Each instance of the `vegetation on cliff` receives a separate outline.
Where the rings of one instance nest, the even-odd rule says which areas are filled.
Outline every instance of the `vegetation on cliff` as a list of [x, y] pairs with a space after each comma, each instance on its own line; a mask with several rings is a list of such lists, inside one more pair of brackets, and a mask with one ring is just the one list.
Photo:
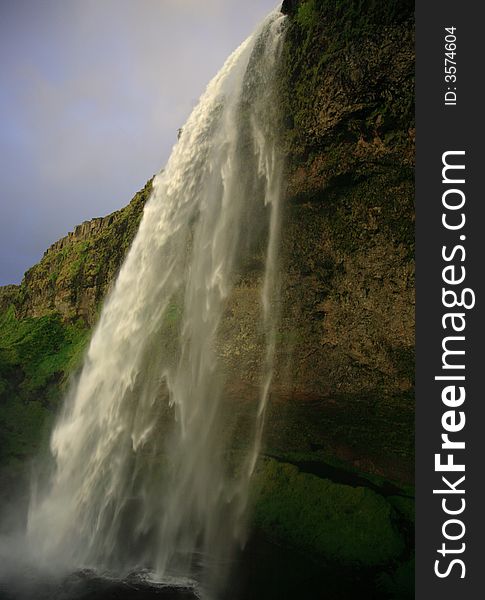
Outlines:
[[[287, 192], [282, 247], [281, 312], [273, 402], [268, 416], [267, 451], [284, 461], [332, 463], [362, 477], [354, 486], [301, 471], [296, 466], [270, 460], [262, 461], [256, 481], [255, 521], [260, 529], [279, 543], [331, 561], [385, 569], [378, 576], [387, 597], [407, 597], [411, 573], [412, 490], [405, 486], [413, 479], [414, 381], [414, 71], [413, 4], [407, 0], [285, 0], [283, 8], [290, 16], [279, 79], [281, 108], [284, 118], [282, 139], [287, 160]], [[60, 393], [82, 354], [91, 327], [137, 229], [151, 186], [150, 181], [126, 208], [106, 218], [87, 223], [47, 251], [40, 263], [27, 272], [21, 285], [0, 289], [0, 462], [11, 468], [36, 452], [43, 429], [56, 411]], [[253, 331], [259, 276], [256, 269], [245, 274], [226, 317], [225, 327], [239, 336], [238, 354], [223, 357], [229, 367], [236, 361], [245, 373], [236, 395], [246, 399], [255, 379]], [[394, 494], [382, 495], [371, 486], [377, 476], [398, 483]], [[177, 318], [176, 305], [168, 318]]]
[[292, 381], [294, 404], [305, 397], [321, 404], [322, 443], [331, 453], [380, 474], [394, 475], [411, 482], [413, 477], [414, 383], [414, 42], [413, 3], [407, 1], [309, 0], [284, 3], [290, 16], [282, 68], [281, 100], [285, 123], [283, 141], [287, 158], [288, 191], [283, 246], [285, 255], [280, 336], [279, 381]]
[[87, 326], [92, 326], [96, 320], [100, 305], [116, 276], [123, 260], [137, 231], [145, 203], [150, 195], [152, 179], [140, 190], [126, 207], [103, 218], [97, 218], [79, 225], [69, 235], [53, 244], [45, 253], [41, 261], [26, 272], [20, 286], [9, 286], [0, 293], [0, 309], [12, 303], [18, 318], [40, 317], [57, 313], [64, 322], [72, 322], [80, 318]]
[[57, 314], [38, 318], [17, 319], [12, 306], [0, 316], [0, 329], [2, 333], [0, 343], [0, 463], [22, 461], [32, 456], [37, 451], [42, 432], [50, 415], [57, 405], [60, 395], [68, 377], [77, 365], [88, 338], [88, 331], [82, 323], [64, 324]]

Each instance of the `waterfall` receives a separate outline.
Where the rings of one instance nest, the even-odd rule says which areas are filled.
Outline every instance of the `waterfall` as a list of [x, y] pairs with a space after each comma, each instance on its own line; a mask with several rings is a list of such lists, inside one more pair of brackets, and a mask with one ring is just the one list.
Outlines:
[[[153, 188], [136, 237], [102, 311], [79, 375], [69, 391], [51, 438], [52, 470], [33, 495], [28, 520], [29, 544], [45, 563], [122, 572], [145, 566], [160, 577], [203, 577], [215, 588], [236, 543], [244, 539], [249, 484], [262, 441], [263, 425], [273, 370], [275, 335], [282, 162], [278, 142], [278, 104], [273, 88], [284, 32], [284, 16], [274, 11], [230, 57], [210, 84], [184, 126], [165, 169], [154, 178]], [[258, 332], [262, 350], [254, 349], [260, 372], [259, 393], [244, 449], [234, 450], [233, 431], [225, 425], [227, 377], [220, 350], [221, 326], [229, 301], [248, 261], [260, 254], [262, 259]]]

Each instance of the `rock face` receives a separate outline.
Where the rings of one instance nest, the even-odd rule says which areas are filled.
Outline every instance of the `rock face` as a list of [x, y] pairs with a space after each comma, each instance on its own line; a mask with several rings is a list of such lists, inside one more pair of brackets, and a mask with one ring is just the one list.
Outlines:
[[138, 192], [128, 206], [103, 218], [98, 218], [82, 223], [65, 237], [56, 242], [47, 250], [39, 263], [27, 271], [20, 286], [9, 286], [0, 289], [0, 308], [8, 303], [14, 304], [18, 318], [33, 317], [37, 318], [57, 312], [66, 321], [82, 320], [86, 325], [93, 325], [100, 305], [116, 275], [137, 230], [142, 214], [144, 205], [151, 192], [151, 179], [142, 190]]
[[[413, 2], [378, 0], [364, 10], [357, 0], [284, 0], [283, 9], [289, 16], [283, 61], [277, 74], [283, 119], [282, 140], [287, 161], [287, 184], [281, 258], [281, 297], [275, 308], [279, 313], [278, 348], [272, 407], [268, 420], [268, 450], [279, 455], [290, 452], [318, 453], [336, 457], [361, 470], [408, 482], [413, 478], [414, 278], [414, 112], [414, 76]], [[41, 261], [27, 272], [20, 286], [0, 289], [0, 312], [12, 303], [19, 320], [58, 314], [67, 325], [79, 320], [91, 326], [136, 232], [151, 186], [150, 181], [126, 208], [107, 217], [86, 222], [48, 249]], [[235, 397], [251, 397], [259, 374], [254, 345], [262, 261], [257, 262], [241, 277], [222, 327], [237, 344], [237, 353], [221, 348], [227, 370], [239, 373]]]
[[16, 302], [18, 296], [19, 286], [13, 285], [9, 285], [0, 287], [0, 313], [4, 312], [11, 305]]
[[[287, 158], [287, 194], [282, 246], [282, 288], [279, 309], [281, 318], [272, 412], [268, 421], [268, 448], [275, 453], [319, 451], [352, 463], [358, 469], [411, 482], [413, 478], [414, 380], [414, 67], [413, 6], [406, 2], [376, 2], [369, 11], [357, 10], [358, 2], [285, 2], [291, 14], [281, 74], [281, 98], [284, 127], [283, 141]], [[238, 358], [246, 384], [254, 380], [253, 345], [245, 342], [258, 311], [256, 276], [249, 276], [239, 288], [228, 330], [240, 328]]]

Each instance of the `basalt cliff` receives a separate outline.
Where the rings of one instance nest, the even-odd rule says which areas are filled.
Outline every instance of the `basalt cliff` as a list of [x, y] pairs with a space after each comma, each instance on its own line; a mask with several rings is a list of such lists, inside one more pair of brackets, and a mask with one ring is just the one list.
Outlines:
[[[254, 514], [262, 530], [273, 530], [290, 546], [325, 555], [325, 559], [388, 566], [382, 585], [399, 586], [409, 557], [409, 540], [412, 518], [409, 500], [414, 468], [414, 220], [414, 38], [413, 3], [404, 0], [363, 2], [355, 0], [285, 0], [282, 10], [288, 14], [288, 27], [282, 61], [277, 73], [282, 124], [282, 141], [286, 158], [286, 187], [281, 252], [280, 322], [277, 337], [277, 362], [265, 443], [266, 461], [260, 469], [260, 501]], [[150, 181], [123, 210], [85, 223], [51, 246], [37, 265], [28, 270], [19, 286], [0, 287], [0, 454], [3, 481], [9, 482], [24, 461], [38, 450], [69, 376], [75, 371], [93, 325], [137, 229], [151, 186]], [[237, 343], [237, 350], [219, 349], [229, 373], [236, 366], [245, 375], [234, 382], [234, 398], [241, 412], [257, 381], [254, 323], [262, 260], [255, 255], [241, 276], [222, 325]], [[325, 517], [334, 523], [354, 522], [372, 537], [363, 548], [327, 530], [326, 542], [311, 536], [307, 512], [296, 537], [288, 524], [304, 495], [326, 496]], [[356, 514], [367, 505], [370, 517], [360, 526]], [[335, 505], [340, 503], [348, 513], [337, 514]], [[281, 506], [271, 500], [277, 492]], [[283, 506], [283, 494], [292, 494]]]

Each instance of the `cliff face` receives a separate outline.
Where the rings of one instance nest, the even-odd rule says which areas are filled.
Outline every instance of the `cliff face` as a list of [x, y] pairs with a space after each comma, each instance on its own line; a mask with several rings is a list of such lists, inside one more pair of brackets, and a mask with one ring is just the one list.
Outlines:
[[[414, 144], [413, 96], [414, 53], [412, 4], [408, 0], [364, 3], [353, 0], [286, 0], [282, 8], [290, 15], [282, 66], [277, 74], [284, 120], [282, 141], [287, 159], [287, 187], [282, 245], [282, 282], [277, 363], [272, 409], [268, 424], [268, 448], [272, 453], [304, 452], [337, 457], [364, 471], [410, 482], [413, 470], [414, 271], [413, 178]], [[53, 319], [65, 328], [92, 326], [137, 229], [151, 186], [150, 181], [127, 207], [107, 217], [84, 223], [47, 250], [41, 262], [27, 272], [21, 285], [0, 289], [0, 313], [13, 306], [6, 324], [12, 329], [14, 320], [32, 327], [41, 319]], [[256, 268], [242, 277], [227, 312], [223, 327], [238, 343], [237, 353], [223, 353], [228, 370], [240, 373], [234, 395], [251, 397], [257, 378], [253, 325], [257, 320], [260, 274]], [[17, 388], [25, 384], [29, 368], [5, 346], [3, 353], [5, 382], [14, 368]], [[62, 382], [69, 371], [68, 365], [54, 364], [50, 381]], [[77, 353], [75, 346], [84, 336], [65, 335], [69, 356]], [[49, 407], [47, 388], [39, 387], [36, 400]]]
[[80, 318], [86, 325], [93, 325], [100, 305], [115, 277], [137, 230], [142, 214], [144, 205], [151, 192], [151, 179], [142, 190], [136, 194], [128, 206], [105, 217], [84, 222], [67, 235], [48, 248], [40, 262], [27, 271], [20, 286], [9, 286], [0, 289], [0, 309], [13, 303], [18, 318], [32, 317], [37, 318], [56, 313], [66, 322], [72, 322]]
[[35, 455], [50, 426], [60, 398], [72, 373], [78, 365], [89, 336], [89, 329], [96, 320], [100, 305], [114, 280], [124, 257], [137, 230], [144, 206], [151, 189], [151, 180], [133, 199], [128, 206], [106, 217], [86, 222], [48, 249], [39, 263], [27, 271], [20, 286], [6, 286], [0, 289], [0, 487], [7, 492], [12, 486], [11, 477], [16, 479], [26, 459]]
[[[395, 572], [396, 560], [408, 560], [413, 502], [383, 484], [378, 475], [404, 484], [413, 482], [414, 381], [414, 75], [413, 4], [407, 0], [284, 0], [283, 9], [289, 16], [283, 59], [275, 78], [278, 82], [287, 180], [281, 248], [281, 294], [274, 307], [280, 316], [275, 375], [266, 427], [266, 453], [299, 467], [264, 461], [257, 481], [262, 490], [255, 521], [268, 536], [279, 535], [283, 545], [302, 547], [327, 559], [366, 564], [390, 564], [386, 586], [413, 585], [408, 561]], [[86, 222], [48, 249], [41, 261], [26, 273], [20, 286], [0, 287], [0, 464], [8, 464], [0, 479], [37, 450], [42, 429], [51, 418], [63, 386], [78, 363], [102, 302], [135, 235], [151, 186], [150, 181], [127, 207], [107, 217]], [[260, 315], [261, 258], [256, 258], [241, 275], [221, 325], [222, 341], [219, 349], [230, 380], [230, 412], [244, 415], [258, 395], [260, 337], [255, 327]], [[325, 473], [317, 479], [313, 475], [316, 463]], [[309, 513], [307, 496], [311, 492], [315, 498]], [[324, 496], [327, 503], [322, 517], [319, 504]], [[345, 486], [351, 472], [355, 482]]]
[[[406, 2], [306, 1], [284, 3], [291, 14], [281, 74], [281, 106], [284, 117], [283, 143], [287, 160], [287, 192], [282, 244], [282, 266], [281, 319], [273, 402], [267, 428], [269, 450], [277, 454], [293, 452], [318, 453], [339, 458], [362, 470], [411, 482], [413, 478], [414, 381], [414, 73], [413, 4]], [[226, 326], [229, 331], [239, 329], [239, 352], [232, 362], [242, 364], [243, 380], [253, 382], [254, 343], [246, 334], [257, 319], [258, 292], [250, 277], [241, 285]]]

